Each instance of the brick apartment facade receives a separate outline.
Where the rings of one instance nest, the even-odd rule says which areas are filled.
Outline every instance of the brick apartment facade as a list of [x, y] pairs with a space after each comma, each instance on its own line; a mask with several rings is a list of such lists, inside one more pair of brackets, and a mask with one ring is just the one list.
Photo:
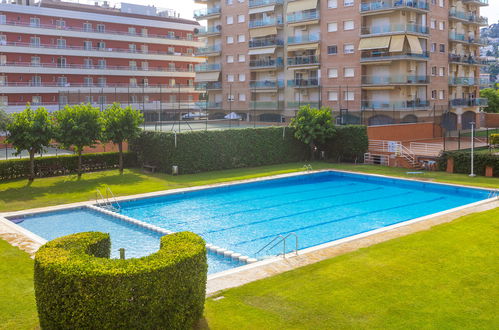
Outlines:
[[194, 66], [206, 60], [195, 55], [195, 50], [203, 44], [198, 40], [193, 30], [199, 27], [199, 22], [172, 17], [170, 12], [161, 12], [156, 7], [124, 4], [119, 8], [110, 7], [107, 1], [89, 5], [53, 0], [35, 2], [25, 1], [4, 1], [0, 3], [0, 102], [8, 112], [20, 111], [29, 102], [34, 106], [45, 106], [51, 111], [72, 103], [88, 102], [101, 107], [116, 101], [133, 106], [144, 111], [147, 117], [156, 117], [156, 112], [163, 111], [166, 120], [174, 116], [179, 117], [180, 111], [186, 112], [194, 108], [199, 94], [194, 85]]
[[199, 29], [198, 36], [206, 39], [206, 45], [197, 52], [207, 57], [207, 63], [196, 67], [196, 83], [201, 88], [206, 88], [208, 97], [205, 106], [211, 113], [225, 114], [235, 112], [244, 119], [271, 121], [289, 121], [300, 105], [327, 106], [342, 114], [336, 120], [351, 123], [387, 124], [397, 122], [414, 122], [436, 117], [449, 129], [468, 128], [485, 101], [479, 98], [480, 67], [486, 63], [479, 56], [479, 47], [483, 45], [479, 31], [480, 27], [487, 25], [487, 19], [480, 16], [480, 9], [488, 4], [488, 0], [232, 0], [194, 0], [208, 7], [193, 14], [196, 20], [207, 20], [207, 28]]

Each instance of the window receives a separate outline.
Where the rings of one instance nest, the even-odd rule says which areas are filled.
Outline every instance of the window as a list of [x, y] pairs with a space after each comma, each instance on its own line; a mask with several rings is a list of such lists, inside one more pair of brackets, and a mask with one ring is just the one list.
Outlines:
[[332, 46], [328, 46], [328, 54], [337, 54], [337, 45], [330, 45]]
[[7, 43], [7, 39], [5, 35], [0, 35], [0, 45], [6, 45]]
[[226, 62], [229, 63], [233, 63], [234, 61], [234, 56], [232, 55], [227, 55], [226, 58]]
[[66, 95], [59, 95], [58, 100], [59, 100], [59, 104], [64, 106], [68, 104], [68, 96]]
[[437, 97], [437, 90], [432, 90], [431, 93], [431, 97], [432, 99], [436, 99]]
[[352, 91], [344, 91], [343, 96], [344, 100], [349, 101], [353, 101], [354, 99], [354, 92]]
[[233, 0], [226, 0], [226, 4], [228, 5], [232, 5], [233, 4]]
[[237, 20], [238, 18], [238, 23], [242, 23], [245, 22], [245, 15], [238, 15]]
[[239, 36], [238, 34], [238, 41], [239, 43], [244, 42], [245, 42], [245, 36], [244, 34], [240, 34]]
[[233, 16], [227, 16], [226, 19], [226, 24], [233, 24]]
[[99, 87], [105, 87], [107, 82], [106, 77], [99, 77], [98, 79], [98, 83]]
[[444, 7], [444, 0], [439, 0], [439, 5], [440, 7]]
[[61, 87], [63, 87], [67, 85], [67, 77], [58, 77], [57, 80], [57, 85]]
[[32, 78], [32, 82], [31, 80], [33, 86], [40, 86], [41, 84], [41, 76], [33, 76]]
[[144, 61], [141, 63], [141, 67], [143, 71], [148, 71], [148, 62]]
[[334, 91], [330, 91], [329, 93], [328, 91], [328, 100], [331, 101], [338, 101], [338, 92]]
[[137, 34], [136, 33], [136, 28], [134, 27], [129, 27], [128, 30], [128, 34], [133, 35]]
[[66, 48], [66, 40], [61, 38], [59, 39], [57, 39], [57, 47], [60, 48]]
[[188, 71], [190, 72], [194, 72], [194, 66], [192, 63], [188, 65]]
[[352, 20], [348, 20], [343, 22], [343, 28], [345, 31], [349, 30], [353, 30], [354, 28], [354, 21]]
[[437, 74], [437, 68], [438, 67], [435, 66], [431, 67], [431, 74], [432, 76], [436, 76]]
[[346, 7], [353, 6], [354, 4], [354, 0], [344, 0], [344, 7]]
[[168, 71], [172, 72], [175, 71], [175, 63], [169, 63], [168, 67]]
[[444, 21], [440, 21], [439, 24], [439, 30], [444, 30], [445, 28], [445, 22]]
[[148, 45], [141, 45], [141, 52], [144, 53], [148, 53]]
[[175, 48], [173, 47], [168, 47], [168, 53], [171, 54], [175, 53]]
[[129, 61], [129, 66], [130, 70], [135, 70], [137, 69], [137, 65], [136, 61]]
[[42, 99], [41, 96], [32, 96], [32, 102], [30, 103], [37, 105], [35, 104], [40, 104], [42, 103]]
[[91, 50], [92, 48], [92, 41], [84, 41], [84, 49], [87, 50]]
[[6, 24], [6, 15], [0, 14], [0, 24]]
[[92, 103], [90, 104], [94, 103], [93, 100], [93, 96], [87, 95], [85, 97], [85, 103]]
[[84, 68], [88, 69], [93, 67], [93, 63], [92, 59], [86, 58], [84, 60]]
[[234, 75], [232, 74], [228, 74], [227, 77], [227, 81], [230, 82], [234, 82]]
[[147, 87], [149, 86], [149, 82], [148, 78], [144, 78], [143, 80], [142, 78], [142, 86]]
[[132, 87], [137, 87], [137, 79], [135, 78], [130, 78], [129, 81], [129, 85]]
[[344, 52], [345, 54], [349, 54], [354, 53], [354, 45], [352, 44], [344, 44]]
[[344, 68], [344, 77], [354, 77], [355, 75], [355, 69], [353, 68]]
[[169, 85], [171, 86], [175, 86], [176, 84], [176, 80], [173, 78], [172, 77], [169, 81]]
[[105, 25], [103, 24], [98, 24], [97, 27], [97, 32], [105, 32]]
[[40, 57], [38, 56], [32, 56], [31, 59], [31, 66], [40, 66]]
[[146, 28], [142, 28], [141, 31], [141, 33], [143, 37], [147, 37], [148, 35], [148, 29]]
[[106, 68], [106, 60], [104, 59], [99, 59], [98, 62], [98, 66], [101, 70], [102, 69]]
[[436, 52], [436, 43], [432, 43], [431, 46], [431, 52]]
[[97, 43], [97, 47], [100, 51], [101, 50], [105, 49], [106, 45], [105, 42], [101, 41]]
[[245, 74], [239, 74], [239, 82], [244, 82], [245, 80]]
[[329, 68], [328, 71], [328, 78], [337, 78], [338, 76], [338, 69], [336, 68]]
[[227, 44], [231, 44], [235, 41], [234, 40], [232, 36], [228, 36], [226, 37], [227, 43]]
[[129, 44], [129, 51], [133, 53], [137, 52], [136, 51], [136, 45], [134, 44]]
[[57, 60], [57, 67], [61, 67], [62, 68], [66, 67], [67, 63], [66, 58], [62, 57], [59, 57]]
[[167, 34], [168, 38], [173, 39], [175, 38], [175, 33], [172, 31], [168, 31], [168, 36]]
[[336, 0], [328, 0], [328, 8], [337, 8], [338, 4], [338, 1]]
[[34, 17], [30, 17], [30, 26], [33, 27], [39, 27], [40, 25], [40, 18]]
[[84, 85], [88, 87], [88, 86], [92, 86], [93, 84], [93, 78], [91, 77], [84, 77]]
[[244, 93], [240, 93], [239, 96], [239, 101], [243, 101], [242, 102], [246, 101], [246, 95]]
[[444, 75], [445, 77], [445, 69], [444, 67], [440, 67], [439, 70], [439, 76], [443, 77]]
[[431, 19], [430, 22], [430, 28], [432, 29], [436, 29], [436, 21], [435, 19]]
[[83, 30], [87, 32], [93, 31], [92, 30], [92, 24], [90, 23], [83, 23]]
[[444, 100], [445, 98], [445, 91], [443, 90], [439, 90], [439, 94], [438, 95], [440, 100]]
[[193, 34], [192, 33], [188, 33], [187, 36], [187, 38], [185, 39], [189, 40], [193, 40]]
[[194, 80], [193, 79], [189, 79], [188, 81], [188, 85], [191, 86], [195, 85], [194, 84]]
[[98, 103], [101, 104], [106, 104], [107, 99], [105, 95], [99, 95], [98, 98]]
[[337, 22], [330, 22], [332, 23], [328, 23], [328, 32], [336, 32], [338, 28], [337, 26]]
[[56, 28], [61, 29], [65, 28], [66, 25], [64, 20], [56, 20]]
[[39, 47], [40, 45], [40, 37], [30, 37], [30, 46], [35, 47]]
[[238, 57], [238, 61], [241, 62], [245, 62], [245, 55], [243, 54], [239, 54]]
[[445, 44], [440, 44], [439, 46], [439, 50], [441, 53], [445, 53]]

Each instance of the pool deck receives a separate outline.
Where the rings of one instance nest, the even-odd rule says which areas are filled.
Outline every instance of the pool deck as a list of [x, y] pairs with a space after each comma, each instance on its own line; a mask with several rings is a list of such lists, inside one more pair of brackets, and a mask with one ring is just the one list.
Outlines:
[[[426, 216], [406, 221], [360, 234], [337, 240], [306, 249], [300, 250], [298, 255], [290, 254], [285, 257], [276, 257], [264, 260], [208, 276], [206, 295], [213, 295], [220, 291], [279, 274], [294, 269], [366, 247], [392, 239], [428, 229], [436, 225], [449, 222], [465, 215], [489, 210], [499, 207], [499, 196]], [[27, 252], [33, 257], [35, 253], [46, 241], [42, 238], [9, 221], [6, 217], [20, 216], [38, 213], [43, 213], [94, 205], [95, 201], [82, 202], [20, 211], [0, 213], [0, 237], [11, 244]], [[226, 183], [168, 190], [136, 195], [117, 197], [118, 201], [132, 200], [189, 191], [201, 190], [216, 187], [303, 175], [303, 172], [298, 172], [261, 178], [227, 182]], [[347, 171], [333, 171], [420, 182], [423, 180], [409, 179]], [[431, 182], [435, 184], [487, 190], [483, 188]], [[330, 170], [306, 172], [310, 174], [331, 171]]]

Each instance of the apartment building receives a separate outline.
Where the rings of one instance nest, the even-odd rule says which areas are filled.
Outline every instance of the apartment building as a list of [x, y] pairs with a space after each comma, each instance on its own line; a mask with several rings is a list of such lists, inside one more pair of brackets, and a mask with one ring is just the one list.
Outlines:
[[106, 2], [94, 2], [90, 5], [70, 1], [46, 0], [35, 2], [26, 0], [12, 1], [3, 0], [0, 4], [0, 102], [10, 113], [24, 109], [28, 101], [33, 106], [44, 106], [53, 111], [68, 104], [87, 102], [103, 107], [115, 101], [131, 105], [146, 112], [146, 117], [157, 118], [157, 112], [169, 112], [163, 120], [173, 116], [180, 117], [180, 110], [186, 112], [194, 107], [199, 94], [194, 85], [194, 66], [206, 60], [195, 55], [195, 50], [203, 44], [193, 32], [200, 26], [198, 22], [179, 18], [167, 9], [163, 11], [155, 7], [122, 3], [115, 7]]
[[207, 64], [196, 67], [198, 85], [207, 90], [205, 106], [212, 113], [225, 114], [233, 111], [245, 119], [277, 121], [289, 121], [300, 105], [327, 106], [340, 113], [338, 121], [345, 123], [389, 124], [395, 122], [414, 122], [437, 117], [449, 129], [468, 126], [485, 101], [479, 98], [479, 68], [486, 63], [479, 57], [479, 49], [483, 44], [479, 37], [479, 29], [487, 24], [487, 19], [480, 16], [480, 8], [487, 5], [487, 0], [219, 0], [194, 0], [208, 6], [193, 13], [197, 20], [206, 22], [206, 27], [199, 30], [197, 35], [205, 39], [206, 45], [197, 52], [207, 57]]

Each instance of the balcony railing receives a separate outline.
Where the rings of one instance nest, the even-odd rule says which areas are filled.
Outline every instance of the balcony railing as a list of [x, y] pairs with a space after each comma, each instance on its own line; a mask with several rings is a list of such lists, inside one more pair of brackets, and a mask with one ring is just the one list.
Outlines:
[[372, 34], [376, 34], [397, 33], [406, 33], [408, 32], [424, 34], [429, 34], [429, 29], [427, 26], [416, 24], [391, 24], [387, 25], [376, 26], [364, 27], [361, 28], [361, 35]]
[[204, 83], [197, 83], [195, 87], [196, 90], [213, 90], [222, 89], [222, 83], [220, 82], [208, 82]]
[[452, 85], [458, 85], [469, 86], [478, 85], [479, 81], [479, 79], [478, 78], [470, 77], [449, 77], [449, 84]]
[[318, 64], [319, 62], [319, 57], [316, 55], [308, 55], [306, 56], [302, 56], [288, 57], [287, 60], [287, 64], [291, 66], [302, 65]]
[[294, 87], [298, 88], [305, 87], [303, 88], [312, 87], [318, 87], [319, 85], [319, 80], [316, 78], [312, 78], [308, 79], [292, 79], [287, 81], [287, 86], [290, 87]]
[[283, 40], [277, 39], [266, 39], [260, 40], [256, 39], [258, 40], [250, 40], [249, 43], [249, 48], [269, 47], [274, 46], [283, 46], [284, 44]]
[[290, 23], [294, 23], [303, 21], [314, 20], [319, 19], [320, 15], [319, 11], [317, 10], [313, 10], [311, 11], [305, 11], [297, 12], [287, 15], [287, 22]]
[[197, 19], [204, 17], [207, 17], [213, 15], [220, 14], [221, 12], [221, 7], [210, 7], [212, 8], [207, 8], [195, 10], [194, 13], [194, 18]]
[[50, 88], [54, 87], [73, 88], [80, 88], [84, 89], [89, 88], [99, 88], [97, 89], [106, 88], [136, 89], [153, 88], [161, 89], [174, 88], [194, 88], [194, 85], [164, 84], [159, 85], [157, 84], [153, 85], [149, 84], [140, 84], [118, 83], [111, 84], [107, 83], [71, 83], [67, 82], [63, 83], [59, 82], [37, 82], [29, 81], [27, 82], [6, 82], [0, 86], [3, 87], [33, 87]]
[[450, 32], [449, 35], [450, 40], [466, 42], [471, 44], [486, 45], [488, 42], [486, 38], [475, 38], [468, 36], [467, 36], [464, 34], [459, 34], [454, 32]]
[[279, 57], [275, 59], [271, 59], [251, 60], [249, 63], [250, 68], [256, 69], [257, 68], [278, 68], [283, 66], [283, 58]]
[[425, 84], [429, 83], [429, 76], [425, 75], [404, 75], [376, 76], [369, 75], [367, 76], [362, 76], [362, 84], [367, 85], [376, 85], [397, 84]]
[[172, 72], [194, 72], [187, 68], [169, 67], [170, 66], [158, 67], [148, 66], [147, 68], [139, 66], [114, 66], [108, 65], [104, 66], [83, 64], [72, 64], [50, 63], [42, 63], [20, 62], [8, 62], [6, 63], [0, 64], [0, 66], [18, 67], [47, 68], [70, 69], [97, 70], [116, 70], [139, 71], [149, 71]]
[[465, 98], [462, 98], [458, 99], [454, 99], [450, 100], [450, 105], [454, 107], [460, 107], [465, 106], [469, 107], [474, 106], [487, 106], [488, 104], [488, 99], [484, 98], [468, 98], [470, 99]]
[[375, 0], [373, 1], [369, 1], [361, 3], [360, 7], [360, 11], [363, 12], [382, 10], [411, 8], [429, 11], [429, 1], [419, 0]]
[[220, 63], [217, 63], [213, 64], [199, 64], [195, 66], [195, 72], [201, 72], [216, 71], [220, 71], [221, 69], [221, 65]]
[[221, 109], [222, 107], [222, 102], [208, 102], [198, 101], [200, 102], [195, 102], [195, 105], [200, 108], [203, 109]]
[[297, 101], [288, 101], [287, 103], [287, 107], [290, 108], [294, 108], [298, 109], [300, 106], [304, 106], [308, 105], [313, 108], [319, 108], [319, 102], [317, 101], [310, 101], [304, 100], [301, 100]]
[[253, 89], [270, 89], [283, 88], [284, 86], [284, 81], [282, 80], [273, 80], [275, 81], [267, 80], [261, 80], [257, 81], [250, 81], [250, 88]]
[[258, 20], [253, 20], [249, 21], [249, 28], [255, 28], [268, 26], [281, 25], [283, 24], [283, 21], [282, 16], [276, 16], [278, 17], [274, 17]]
[[288, 44], [298, 44], [303, 43], [318, 42], [320, 39], [320, 34], [318, 33], [314, 33], [312, 34], [305, 35], [299, 36], [289, 36], [287, 42], [288, 40]]
[[449, 61], [452, 62], [467, 64], [471, 64], [471, 65], [475, 64], [480, 65], [488, 65], [489, 62], [485, 59], [478, 57], [471, 56], [465, 55], [461, 55], [449, 54]]
[[470, 3], [483, 6], [488, 6], [488, 0], [463, 0], [464, 3]]
[[213, 46], [203, 47], [199, 48], [196, 50], [196, 54], [200, 55], [204, 54], [217, 53], [221, 51], [221, 46], [219, 45], [215, 45]]
[[284, 102], [282, 101], [251, 101], [249, 107], [250, 105], [250, 109], [283, 109], [284, 107]]
[[139, 37], [148, 38], [156, 38], [176, 40], [196, 41], [191, 38], [181, 37], [177, 35], [167, 35], [169, 34], [162, 35], [147, 33], [124, 31], [110, 30], [108, 29], [102, 30], [89, 27], [89, 28], [69, 26], [67, 25], [62, 27], [54, 24], [40, 24], [33, 26], [30, 22], [14, 21], [9, 21], [1, 22], [0, 20], [0, 25], [6, 25], [28, 27], [32, 27], [38, 29], [49, 29], [66, 31], [85, 32], [104, 34]]
[[204, 27], [200, 27], [198, 32], [198, 36], [204, 36], [208, 35], [217, 34], [221, 33], [222, 26], [220, 25], [216, 25], [218, 26], [208, 27], [209, 28]]
[[248, 4], [249, 8], [263, 6], [272, 5], [283, 4], [283, 0], [250, 0]]
[[362, 51], [361, 56], [361, 61], [379, 60], [396, 59], [429, 59], [429, 52], [427, 51], [419, 54], [408, 52], [393, 53], [393, 52], [377, 50], [370, 51]]
[[454, 9], [449, 10], [449, 16], [455, 18], [466, 21], [471, 23], [475, 23], [481, 25], [488, 25], [488, 18], [482, 16], [478, 16], [470, 12], [461, 12]]
[[423, 110], [429, 108], [429, 101], [425, 100], [420, 100], [398, 101], [375, 101], [365, 100], [361, 102], [362, 108], [367, 110], [371, 109], [378, 110]]

